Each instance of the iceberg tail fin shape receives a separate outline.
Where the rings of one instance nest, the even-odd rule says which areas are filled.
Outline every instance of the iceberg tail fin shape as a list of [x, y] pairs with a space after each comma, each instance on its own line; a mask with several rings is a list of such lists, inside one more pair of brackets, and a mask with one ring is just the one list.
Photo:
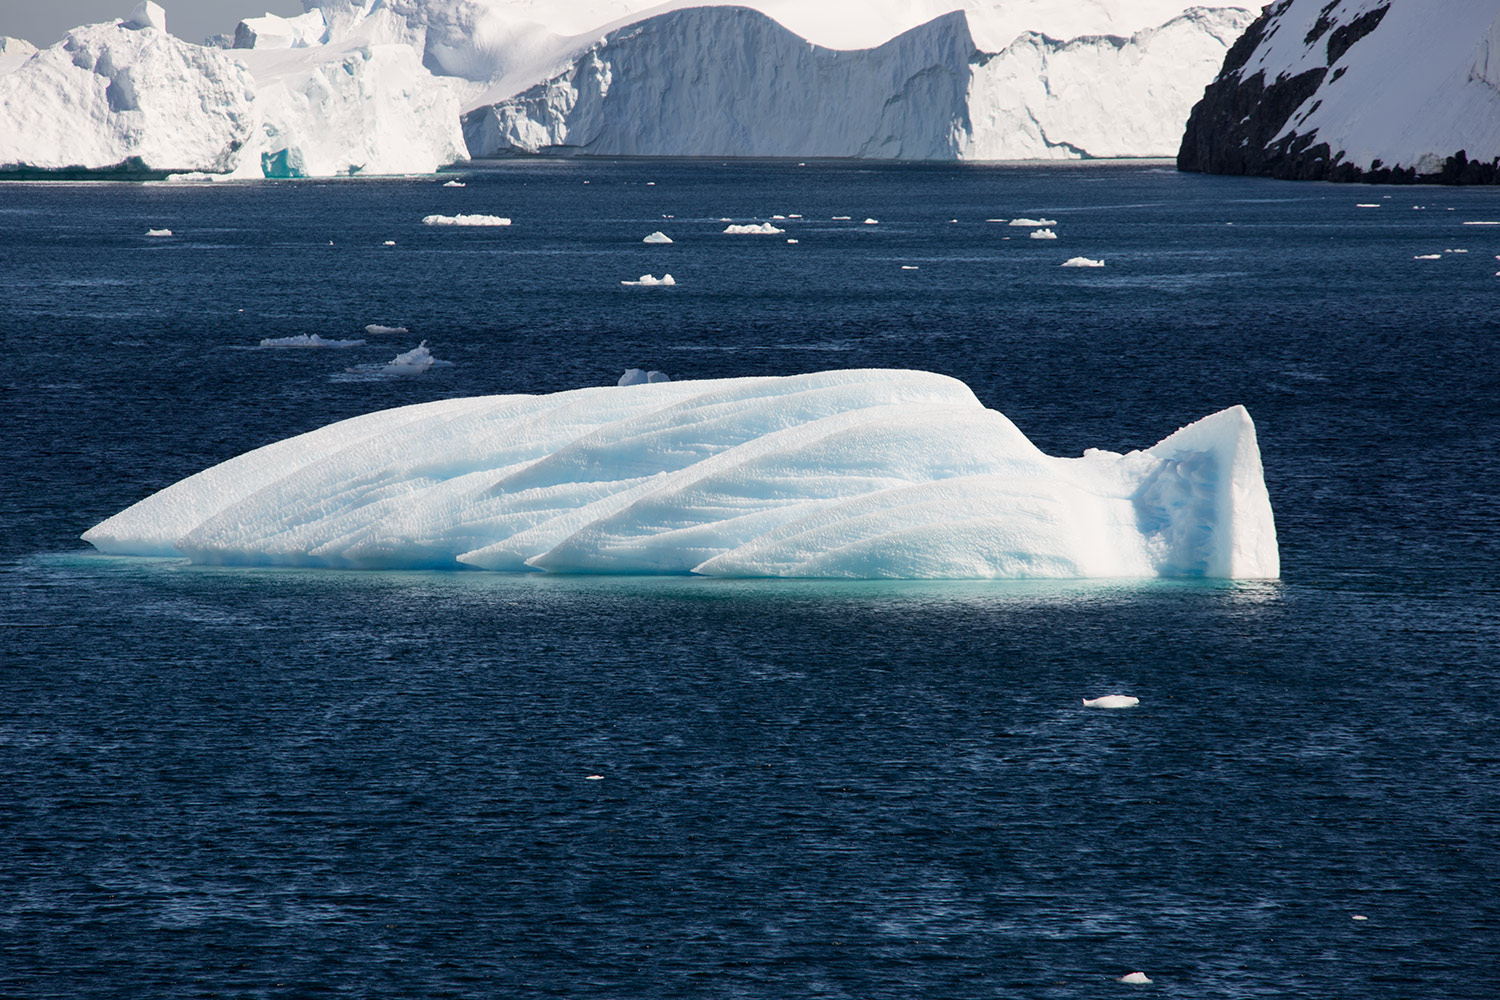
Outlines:
[[1254, 425], [1245, 407], [1236, 405], [1201, 419], [1175, 432], [1146, 452], [1161, 462], [1135, 497], [1140, 528], [1153, 549], [1154, 559], [1163, 575], [1247, 579], [1279, 579], [1279, 553], [1273, 514], [1265, 482]]

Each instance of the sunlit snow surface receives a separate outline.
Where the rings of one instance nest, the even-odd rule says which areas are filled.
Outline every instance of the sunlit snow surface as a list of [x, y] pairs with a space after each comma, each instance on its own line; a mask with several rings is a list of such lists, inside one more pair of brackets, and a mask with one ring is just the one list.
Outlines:
[[1275, 531], [1252, 422], [1243, 407], [1232, 407], [1190, 425], [1149, 450], [1120, 454], [1092, 450], [1079, 460], [1045, 456], [1002, 414], [985, 408], [962, 382], [938, 374], [897, 370], [847, 370], [786, 377], [685, 381], [437, 401], [360, 416], [253, 451], [190, 477], [92, 528], [83, 538], [108, 554], [186, 556], [198, 563], [356, 568], [477, 568], [506, 571], [839, 578], [1208, 577], [1275, 578], [1279, 571]]

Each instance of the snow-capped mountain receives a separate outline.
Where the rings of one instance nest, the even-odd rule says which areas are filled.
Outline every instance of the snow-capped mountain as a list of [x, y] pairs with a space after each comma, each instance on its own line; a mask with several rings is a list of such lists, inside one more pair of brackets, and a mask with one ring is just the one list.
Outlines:
[[1494, 183], [1500, 175], [1500, 4], [1493, 0], [1447, 0], [1437, 5], [1379, 0], [1282, 0], [1268, 7], [1232, 48], [1220, 73], [1192, 113], [1177, 159], [1180, 169], [1218, 173], [1253, 174], [1287, 178], [1382, 181], [1437, 180], [1461, 183]]
[[598, 154], [844, 156], [929, 159], [990, 159], [1171, 155], [1189, 106], [1251, 16], [1237, 7], [1190, 7], [1181, 0], [841, 0], [837, 2], [650, 0], [304, 0], [305, 15], [248, 17], [215, 45], [191, 45], [168, 34], [163, 9], [148, 0], [123, 20], [79, 28], [40, 53], [19, 42], [0, 47], [0, 168], [201, 171], [244, 177], [426, 172], [470, 156], [567, 147]]

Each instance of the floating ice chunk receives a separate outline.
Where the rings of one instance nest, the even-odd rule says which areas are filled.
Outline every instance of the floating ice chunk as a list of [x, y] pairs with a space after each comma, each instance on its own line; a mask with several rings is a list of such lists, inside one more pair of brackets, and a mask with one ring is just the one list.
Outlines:
[[1119, 978], [1119, 982], [1130, 984], [1151, 984], [1153, 981], [1142, 972], [1136, 971]]
[[[1467, 221], [1460, 223], [1465, 226], [1500, 226], [1500, 221]], [[1451, 212], [1453, 209], [1449, 209]]]
[[843, 216], [836, 216], [832, 217], [832, 221], [851, 221], [853, 217], [845, 215]]
[[367, 334], [374, 335], [382, 335], [405, 334], [410, 332], [407, 327], [397, 326], [387, 326], [379, 324], [367, 324], [364, 329]]
[[[790, 376], [636, 384], [628, 394], [601, 387], [538, 396], [510, 395], [434, 401], [354, 418], [251, 452], [177, 483], [91, 529], [84, 537], [103, 552], [185, 556], [199, 563], [319, 566], [329, 568], [478, 568], [513, 571], [837, 578], [1203, 577], [1276, 578], [1279, 569], [1274, 525], [1251, 418], [1238, 406], [1199, 420], [1145, 451], [1057, 459], [1043, 454], [1002, 414], [985, 408], [961, 381], [915, 371], [854, 370]], [[403, 356], [396, 371], [421, 369], [421, 357]]]
[[903, 270], [914, 271], [919, 270], [919, 266], [909, 265], [902, 265], [901, 268]]
[[666, 373], [656, 370], [647, 371], [637, 368], [626, 369], [617, 382], [618, 387], [669, 382], [670, 378]]
[[730, 218], [726, 217], [722, 217], [717, 221], [728, 223], [734, 221]]
[[1017, 218], [1009, 221], [1009, 226], [1014, 227], [1025, 227], [1029, 228], [1046, 227], [1052, 226], [1057, 224], [1057, 220], [1048, 220], [1044, 218], [1039, 219]]
[[591, 774], [586, 776], [585, 780], [592, 781], [600, 781], [604, 780], [604, 776], [599, 774]]
[[646, 182], [646, 186], [656, 186], [656, 182], [652, 181], [654, 182]]
[[773, 215], [772, 218], [773, 221], [784, 221], [787, 217], [784, 215]]
[[450, 216], [436, 214], [423, 217], [423, 224], [430, 226], [489, 227], [503, 227], [511, 225], [511, 219], [497, 216], [475, 214]]
[[794, 220], [803, 218], [803, 216], [799, 214], [792, 214], [787, 217], [790, 219], [794, 219]]
[[1050, 229], [1044, 228], [1033, 231], [1029, 234], [1031, 239], [1052, 240], [1057, 238], [1056, 233]]
[[1105, 266], [1103, 259], [1092, 259], [1081, 256], [1077, 256], [1064, 261], [1060, 266], [1064, 267], [1079, 268], [1101, 268]]
[[444, 183], [442, 186], [446, 188], [466, 188], [466, 183], [456, 180], [451, 180]]
[[1361, 922], [1368, 921], [1369, 918], [1365, 915], [1358, 914], [1354, 914], [1350, 916], [1352, 920]]
[[150, 0], [144, 0], [133, 9], [130, 15], [121, 22], [121, 26], [130, 29], [154, 28], [166, 32], [166, 13], [160, 5]]
[[673, 240], [660, 231], [656, 231], [643, 238], [642, 242], [647, 244], [664, 245], [673, 243]]
[[1357, 203], [1355, 207], [1360, 208], [1377, 208], [1382, 207], [1377, 203]]
[[168, 228], [149, 228], [145, 235], [148, 237], [156, 238], [169, 237], [173, 236], [173, 231]]
[[627, 286], [643, 286], [648, 287], [675, 286], [676, 282], [672, 275], [666, 272], [660, 280], [649, 274], [643, 275], [635, 281], [622, 281], [621, 284]]
[[1431, 254], [1417, 255], [1412, 259], [1419, 260], [1436, 260], [1442, 258], [1442, 254], [1436, 253]]
[[[1009, 220], [1002, 218], [991, 218], [984, 220], [988, 223], [1005, 223]], [[956, 219], [951, 221], [957, 221]]]
[[790, 238], [786, 240], [787, 244], [798, 244], [799, 240], [794, 238]]
[[1469, 251], [1466, 249], [1445, 249], [1443, 252], [1446, 254], [1467, 254]]
[[1085, 707], [1104, 709], [1121, 709], [1133, 707], [1139, 704], [1139, 699], [1133, 696], [1123, 695], [1107, 695], [1092, 699], [1083, 699], [1081, 704]]
[[396, 241], [392, 240], [387, 240], [383, 242], [383, 246], [392, 247], [397, 245]]
[[266, 349], [297, 348], [350, 348], [365, 345], [366, 341], [362, 339], [326, 339], [316, 334], [309, 335], [305, 334], [280, 338], [267, 338], [261, 340], [259, 346]]
[[768, 223], [742, 225], [732, 224], [725, 228], [724, 234], [738, 234], [751, 235], [755, 234], [766, 235], [775, 235], [784, 233], [786, 231]]
[[225, 175], [198, 171], [185, 172], [168, 174], [163, 181], [169, 184], [211, 182], [224, 179]]
[[863, 223], [865, 225], [878, 225], [879, 223], [877, 219], [871, 218], [866, 218]]

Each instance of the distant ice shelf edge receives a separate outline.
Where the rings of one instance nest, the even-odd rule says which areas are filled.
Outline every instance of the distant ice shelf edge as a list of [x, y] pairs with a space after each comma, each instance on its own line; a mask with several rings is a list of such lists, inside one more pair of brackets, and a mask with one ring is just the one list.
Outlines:
[[[427, 174], [468, 159], [548, 151], [606, 156], [812, 157], [984, 161], [1172, 156], [1190, 108], [1253, 16], [1246, 9], [1165, 0], [1140, 10], [1115, 0], [1080, 11], [1062, 2], [1010, 13], [969, 0], [926, 0], [899, 10], [827, 12], [815, 22], [860, 21], [860, 31], [833, 31], [838, 49], [812, 42], [767, 16], [770, 11], [801, 25], [807, 13], [779, 3], [747, 0], [742, 5], [622, 0], [600, 9], [466, 0], [305, 0], [307, 15], [251, 18], [213, 45], [194, 45], [170, 35], [162, 8], [145, 2], [125, 19], [78, 27], [47, 49], [0, 37], [0, 175], [159, 174], [243, 179]], [[611, 19], [582, 32], [561, 23], [592, 15]], [[869, 49], [853, 39], [886, 38]]]
[[772, 377], [643, 382], [538, 395], [502, 395], [435, 401], [359, 416], [246, 453], [176, 483], [90, 529], [82, 537], [105, 554], [186, 558], [198, 564], [349, 569], [479, 569], [514, 572], [852, 579], [1118, 578], [1156, 577], [1274, 579], [1280, 575], [1276, 532], [1252, 420], [1238, 405], [1193, 422], [1149, 449], [1122, 454], [1093, 449], [1074, 459], [1045, 456], [1001, 413], [985, 408], [962, 381], [922, 371], [870, 369]]

